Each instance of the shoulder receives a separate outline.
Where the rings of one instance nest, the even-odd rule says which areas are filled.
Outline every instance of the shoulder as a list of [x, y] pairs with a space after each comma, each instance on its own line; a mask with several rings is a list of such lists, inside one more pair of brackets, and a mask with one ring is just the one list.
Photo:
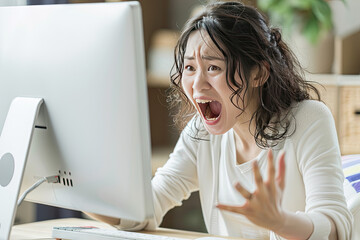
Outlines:
[[321, 127], [321, 124], [316, 124], [324, 121], [330, 123], [328, 124], [333, 124], [333, 117], [328, 107], [322, 102], [314, 100], [305, 100], [294, 104], [294, 105], [291, 111], [291, 116], [293, 119], [293, 127], [296, 127], [296, 130], [301, 129], [305, 130], [307, 128], [315, 124], [319, 127]]
[[292, 140], [299, 143], [305, 141], [305, 139], [309, 143], [318, 141], [327, 142], [331, 140], [333, 142], [337, 142], [337, 137], [334, 119], [328, 107], [323, 103], [319, 101], [313, 100], [305, 100], [295, 104], [291, 112], [291, 127], [294, 133], [291, 137]]
[[304, 119], [302, 120], [309, 119], [316, 119], [320, 117], [330, 117], [332, 116], [330, 111], [328, 107], [322, 102], [315, 100], [305, 100], [294, 104], [292, 111], [296, 119]]

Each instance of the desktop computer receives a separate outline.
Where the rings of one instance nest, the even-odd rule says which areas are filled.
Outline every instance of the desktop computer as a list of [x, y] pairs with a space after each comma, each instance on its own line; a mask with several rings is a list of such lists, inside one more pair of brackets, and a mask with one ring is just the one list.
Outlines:
[[151, 152], [142, 21], [140, 4], [136, 2], [117, 3], [75, 4], [10, 7], [0, 7], [0, 128], [2, 132], [0, 140], [0, 239], [8, 239], [19, 195], [43, 177], [56, 177], [57, 181], [43, 184], [28, 194], [26, 200], [39, 203], [137, 221], [143, 221], [153, 217], [153, 208], [151, 184]]

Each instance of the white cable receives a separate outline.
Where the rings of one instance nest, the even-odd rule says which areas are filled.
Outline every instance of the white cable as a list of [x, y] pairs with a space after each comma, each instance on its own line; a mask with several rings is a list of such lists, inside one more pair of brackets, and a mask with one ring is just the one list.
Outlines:
[[59, 182], [59, 176], [52, 176], [48, 177], [44, 177], [39, 180], [24, 192], [19, 199], [17, 205], [20, 206], [20, 205], [27, 195], [36, 188], [40, 185], [46, 181], [49, 183], [55, 183]]

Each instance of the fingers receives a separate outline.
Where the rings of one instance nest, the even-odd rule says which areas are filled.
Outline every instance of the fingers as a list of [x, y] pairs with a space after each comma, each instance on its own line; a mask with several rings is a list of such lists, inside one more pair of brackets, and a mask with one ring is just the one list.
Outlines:
[[279, 157], [278, 166], [278, 173], [276, 179], [277, 183], [281, 190], [284, 190], [285, 184], [285, 152], [282, 152]]
[[263, 179], [261, 175], [257, 161], [254, 161], [253, 166], [254, 177], [257, 188], [257, 189], [261, 190], [264, 186], [263, 185]]
[[[276, 186], [277, 184], [281, 190], [284, 190], [285, 184], [285, 152], [281, 152], [279, 155], [278, 162], [279, 166], [278, 167], [278, 173], [275, 179], [276, 172], [274, 164], [274, 157], [271, 148], [268, 153], [268, 168], [267, 170], [268, 174], [268, 178], [264, 185], [263, 179], [257, 162], [258, 161], [254, 161], [253, 166], [253, 170], [255, 183], [257, 187], [256, 192], [261, 193], [266, 189], [271, 194], [276, 192]], [[253, 195], [239, 183], [236, 183], [235, 187], [237, 190], [245, 199], [250, 200]], [[276, 184], [275, 183], [276, 180]]]
[[217, 205], [216, 206], [216, 207], [222, 210], [230, 211], [233, 212], [241, 214], [244, 214], [244, 210], [243, 207], [234, 206], [219, 204]]
[[251, 193], [243, 187], [240, 183], [236, 183], [235, 186], [235, 187], [237, 190], [245, 199], [250, 200], [252, 197], [252, 193]]
[[273, 183], [275, 178], [275, 169], [273, 155], [272, 149], [269, 149], [268, 154], [268, 177], [267, 181], [270, 183]]

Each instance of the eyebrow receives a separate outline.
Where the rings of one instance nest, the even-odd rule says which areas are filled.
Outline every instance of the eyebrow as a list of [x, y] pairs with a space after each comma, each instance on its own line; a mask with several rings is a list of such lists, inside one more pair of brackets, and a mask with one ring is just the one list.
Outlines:
[[[205, 60], [214, 60], [225, 61], [225, 59], [220, 57], [215, 56], [211, 56], [203, 55], [200, 57]], [[194, 60], [195, 58], [192, 56], [184, 56], [184, 59], [190, 60]]]

